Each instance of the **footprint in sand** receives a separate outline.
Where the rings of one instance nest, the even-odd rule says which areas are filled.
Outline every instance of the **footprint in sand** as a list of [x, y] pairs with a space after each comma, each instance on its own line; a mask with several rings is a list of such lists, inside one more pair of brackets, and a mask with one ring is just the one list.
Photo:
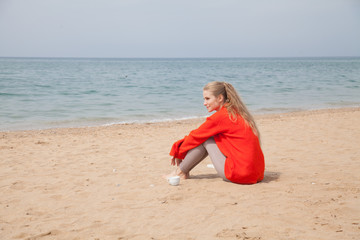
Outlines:
[[[215, 235], [217, 236], [215, 237], [222, 239], [232, 239], [249, 240], [260, 240], [263, 238], [259, 237], [256, 237], [250, 236], [245, 232], [240, 232], [234, 229], [224, 229]], [[248, 228], [244, 227], [243, 226], [243, 230]]]
[[10, 187], [10, 189], [18, 190], [22, 190], [26, 187], [24, 187], [24, 182], [22, 181], [15, 181], [17, 182], [13, 182]]

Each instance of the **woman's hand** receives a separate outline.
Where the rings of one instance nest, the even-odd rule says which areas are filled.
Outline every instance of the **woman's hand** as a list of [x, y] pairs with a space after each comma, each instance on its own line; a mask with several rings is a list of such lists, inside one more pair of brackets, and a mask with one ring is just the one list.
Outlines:
[[176, 163], [176, 166], [180, 166], [179, 165], [182, 161], [182, 159], [180, 159], [173, 157], [171, 160], [171, 165], [175, 166]]

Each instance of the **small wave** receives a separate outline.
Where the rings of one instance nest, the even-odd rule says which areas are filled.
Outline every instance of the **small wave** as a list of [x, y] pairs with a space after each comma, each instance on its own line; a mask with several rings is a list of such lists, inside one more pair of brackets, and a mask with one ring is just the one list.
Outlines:
[[106, 123], [108, 124], [104, 124], [101, 126], [123, 125], [128, 124], [140, 124], [155, 123], [170, 122], [177, 121], [181, 121], [197, 119], [205, 118], [207, 116], [188, 116], [190, 117], [174, 118], [155, 119], [149, 120], [128, 120], [116, 122]]
[[82, 92], [82, 94], [95, 94], [99, 92], [96, 90], [90, 90]]
[[327, 104], [331, 106], [338, 106], [343, 107], [341, 106], [347, 107], [352, 106], [356, 107], [360, 106], [360, 102], [350, 101], [340, 101], [338, 102], [328, 102]]
[[10, 93], [6, 93], [0, 92], [0, 96], [27, 96], [24, 94]]
[[33, 85], [36, 87], [45, 88], [52, 88], [52, 86], [48, 85], [37, 84]]

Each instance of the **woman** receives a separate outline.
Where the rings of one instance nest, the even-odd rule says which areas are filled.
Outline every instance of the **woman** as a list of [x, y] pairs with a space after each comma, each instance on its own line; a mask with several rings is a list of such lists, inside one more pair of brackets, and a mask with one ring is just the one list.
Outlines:
[[203, 88], [204, 105], [209, 112], [216, 111], [212, 116], [208, 117], [204, 123], [198, 128], [190, 132], [189, 135], [178, 141], [173, 144], [170, 154], [172, 156], [171, 165], [177, 164], [178, 168], [166, 177], [179, 176], [184, 179], [189, 178], [190, 171], [207, 156], [209, 155], [217, 172], [224, 180], [242, 184], [251, 184], [256, 183], [262, 180], [264, 176], [264, 157], [260, 145], [260, 134], [254, 120], [232, 85], [225, 82], [210, 82]]

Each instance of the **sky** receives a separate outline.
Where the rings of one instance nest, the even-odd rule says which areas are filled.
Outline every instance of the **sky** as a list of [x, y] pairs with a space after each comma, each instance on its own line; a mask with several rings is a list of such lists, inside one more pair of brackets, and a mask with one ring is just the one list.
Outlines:
[[67, 0], [0, 0], [0, 57], [94, 57], [117, 58], [153, 58], [220, 57], [317, 57], [340, 56], [360, 56], [360, 0]]

